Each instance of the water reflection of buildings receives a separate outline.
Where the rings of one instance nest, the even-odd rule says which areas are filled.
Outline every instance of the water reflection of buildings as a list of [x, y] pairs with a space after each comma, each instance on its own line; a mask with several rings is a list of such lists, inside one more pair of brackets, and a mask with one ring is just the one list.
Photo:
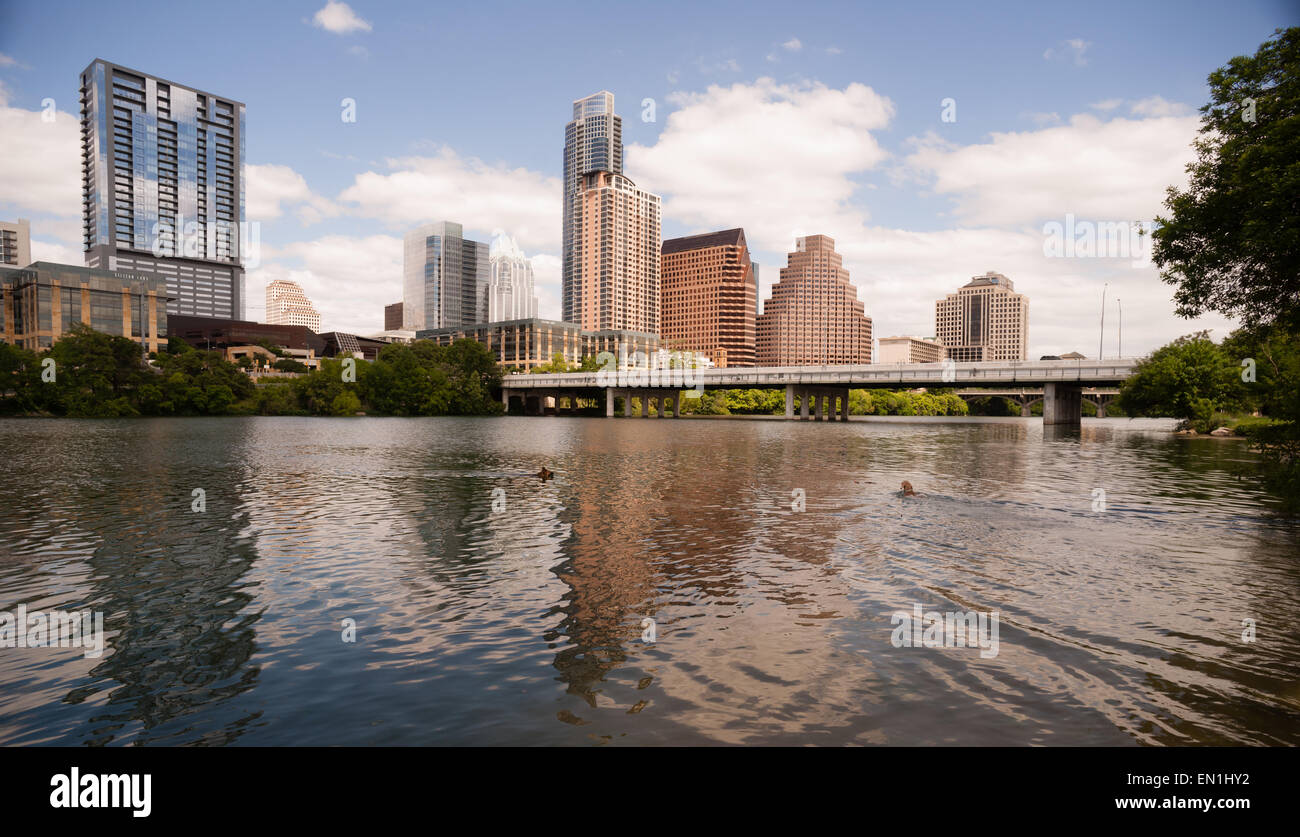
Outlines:
[[[880, 547], [867, 535], [846, 548], [838, 536], [846, 521], [829, 513], [850, 498], [858, 465], [832, 456], [819, 460], [817, 474], [801, 470], [806, 461], [795, 455], [806, 442], [758, 421], [720, 444], [706, 422], [653, 425], [630, 437], [617, 422], [592, 422], [582, 425], [580, 445], [592, 469], [571, 482], [569, 559], [555, 569], [568, 588], [556, 637], [568, 637], [553, 661], [568, 689], [593, 709], [617, 708], [636, 715], [656, 700], [659, 725], [680, 723], [726, 740], [742, 740], [744, 724], [766, 724], [797, 696], [792, 683], [835, 690], [829, 656], [837, 653], [825, 639], [825, 625], [844, 614], [848, 587], [831, 557], [839, 549], [871, 554]], [[641, 618], [657, 619], [658, 642], [652, 647], [641, 642]], [[800, 486], [808, 492], [810, 513], [792, 511], [791, 491]], [[708, 481], [674, 479], [677, 473], [710, 474]], [[562, 711], [560, 719], [572, 723], [591, 721]]]
[[[234, 492], [224, 490], [240, 480], [240, 452], [231, 453], [232, 461], [190, 471], [174, 467], [186, 449], [210, 443], [181, 423], [152, 422], [137, 426], [138, 431], [104, 438], [130, 446], [126, 453], [109, 444], [100, 453], [107, 460], [134, 463], [133, 477], [114, 479], [115, 502], [106, 499], [99, 484], [75, 484], [68, 500], [82, 525], [96, 532], [99, 542], [87, 562], [91, 571], [90, 606], [103, 611], [112, 649], [93, 670], [91, 676], [120, 683], [90, 720], [83, 743], [105, 745], [124, 735], [133, 743], [186, 743], [225, 744], [233, 742], [258, 717], [256, 712], [233, 713], [218, 727], [207, 723], [202, 734], [190, 727], [193, 717], [221, 712], [220, 705], [255, 686], [260, 670], [249, 662], [256, 649], [254, 627], [260, 616], [245, 610], [253, 601], [246, 575], [258, 556], [242, 532], [246, 519]], [[211, 506], [233, 503], [237, 510], [213, 508], [203, 514], [184, 515], [176, 509], [189, 507], [192, 489], [205, 486]], [[85, 699], [84, 686], [67, 695], [68, 702]], [[189, 461], [214, 461], [214, 457], [196, 454]]]

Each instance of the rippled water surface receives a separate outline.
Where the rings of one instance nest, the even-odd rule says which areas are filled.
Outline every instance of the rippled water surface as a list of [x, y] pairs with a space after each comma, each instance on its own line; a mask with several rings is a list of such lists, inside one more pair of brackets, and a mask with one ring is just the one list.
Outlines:
[[[0, 611], [90, 608], [104, 612], [107, 649], [97, 660], [67, 648], [0, 648], [0, 744], [1096, 744], [1300, 744], [1300, 525], [1277, 517], [1249, 472], [1252, 455], [1239, 441], [1172, 438], [1165, 423], [1086, 419], [1081, 431], [1046, 430], [1038, 420], [857, 420], [846, 423], [521, 417], [493, 419], [368, 419], [0, 420]], [[999, 653], [990, 659], [969, 648], [894, 648], [893, 612], [999, 611]], [[896, 491], [903, 478], [927, 496], [904, 501]], [[1243, 619], [1256, 619], [1257, 642], [1242, 642]], [[343, 642], [343, 619], [356, 620], [356, 642]], [[192, 511], [194, 488], [205, 490], [206, 512]], [[557, 473], [549, 483], [530, 476], [544, 464]], [[655, 642], [642, 640], [645, 618], [654, 619]]]

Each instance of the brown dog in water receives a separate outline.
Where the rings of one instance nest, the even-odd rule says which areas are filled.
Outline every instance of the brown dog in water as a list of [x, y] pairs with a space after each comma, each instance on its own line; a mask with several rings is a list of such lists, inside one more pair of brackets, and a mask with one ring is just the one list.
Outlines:
[[909, 481], [904, 480], [902, 483], [902, 497], [917, 497], [921, 496], [914, 491], [913, 487]]
[[553, 478], [554, 473], [550, 471], [544, 466], [541, 470], [537, 475], [542, 481], [545, 481]]

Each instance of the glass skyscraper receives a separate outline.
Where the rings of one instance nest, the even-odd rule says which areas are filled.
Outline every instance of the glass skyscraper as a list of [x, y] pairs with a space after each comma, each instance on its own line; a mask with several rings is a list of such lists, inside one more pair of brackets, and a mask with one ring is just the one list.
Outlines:
[[462, 225], [454, 222], [439, 222], [419, 227], [406, 233], [404, 241], [403, 329], [408, 330], [456, 328], [484, 322], [487, 318], [487, 304], [490, 273], [489, 248], [487, 244], [464, 238]]
[[84, 70], [80, 78], [85, 263], [88, 267], [131, 272], [167, 280], [167, 313], [243, 319], [245, 312], [244, 274], [240, 235], [244, 209], [245, 105], [97, 59]]

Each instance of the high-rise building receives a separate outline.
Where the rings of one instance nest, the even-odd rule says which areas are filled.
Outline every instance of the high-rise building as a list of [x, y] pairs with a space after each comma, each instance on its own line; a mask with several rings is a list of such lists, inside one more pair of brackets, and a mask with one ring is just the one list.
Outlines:
[[943, 360], [943, 346], [936, 340], [909, 336], [879, 337], [879, 348], [875, 362], [880, 363], [937, 363]]
[[573, 102], [573, 119], [566, 127], [564, 161], [564, 191], [562, 261], [562, 318], [590, 330], [620, 329], [657, 333], [659, 326], [659, 296], [661, 224], [660, 197], [636, 187], [622, 172], [621, 118], [614, 113], [614, 95], [604, 91]]
[[321, 324], [321, 317], [305, 294], [300, 285], [290, 280], [276, 279], [268, 284], [266, 290], [266, 324], [305, 326], [315, 332], [320, 332]]
[[771, 288], [771, 295], [757, 319], [757, 361], [759, 366], [869, 364], [872, 356], [872, 320], [868, 317], [838, 253], [834, 249], [834, 240], [824, 234], [796, 238], [796, 249], [787, 255], [787, 266], [780, 270], [780, 280]]
[[398, 302], [384, 307], [384, 330], [389, 332], [403, 329], [403, 302]]
[[244, 215], [245, 106], [241, 103], [96, 59], [80, 75], [85, 265], [91, 267], [165, 278], [169, 292], [168, 313], [241, 318], [246, 306], [240, 236]]
[[512, 237], [501, 234], [494, 239], [489, 250], [491, 269], [488, 291], [488, 305], [487, 322], [497, 322], [537, 318], [537, 300], [534, 289], [534, 275], [532, 266]]
[[701, 352], [718, 367], [754, 366], [756, 361], [757, 280], [742, 228], [728, 230], [667, 240], [661, 249], [660, 328], [661, 345], [670, 350]]
[[1015, 293], [1012, 281], [1002, 274], [991, 271], [975, 277], [958, 291], [936, 302], [936, 335], [945, 347], [945, 357], [956, 362], [970, 362], [1027, 359], [1028, 300], [1023, 294]]
[[439, 222], [419, 227], [406, 233], [404, 243], [404, 271], [403, 330], [413, 330], [461, 327], [483, 322], [487, 314], [487, 291], [490, 275], [489, 249], [487, 244], [464, 238], [462, 225], [454, 222]]
[[0, 265], [5, 265], [13, 267], [24, 267], [31, 263], [30, 221], [24, 219], [19, 219], [15, 222], [8, 222], [0, 221]]

